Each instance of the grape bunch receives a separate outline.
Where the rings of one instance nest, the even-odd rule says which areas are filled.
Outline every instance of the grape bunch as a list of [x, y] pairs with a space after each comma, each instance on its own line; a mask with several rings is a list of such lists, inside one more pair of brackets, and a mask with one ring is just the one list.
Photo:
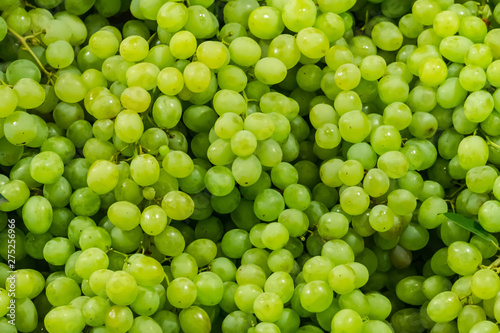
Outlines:
[[496, 259], [500, 234], [500, 1], [430, 0], [189, 0], [1, 0], [0, 5], [0, 297], [0, 332], [97, 333], [392, 333], [500, 333], [500, 259]]

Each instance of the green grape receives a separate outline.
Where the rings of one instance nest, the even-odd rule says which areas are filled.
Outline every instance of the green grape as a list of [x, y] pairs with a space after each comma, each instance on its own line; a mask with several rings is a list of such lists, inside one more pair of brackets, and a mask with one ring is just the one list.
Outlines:
[[227, 257], [235, 259], [236, 258], [241, 258], [245, 252], [247, 250], [251, 248], [251, 245], [248, 232], [242, 229], [233, 229], [225, 233], [221, 241], [221, 247], [222, 251]]
[[306, 214], [298, 210], [294, 209], [286, 209], [280, 214], [278, 218], [278, 222], [285, 226], [290, 236], [294, 237], [298, 237], [302, 235], [306, 232], [309, 225], [309, 220]]
[[465, 242], [461, 241], [457, 241], [448, 246], [448, 264], [453, 271], [458, 272], [462, 275], [469, 275], [474, 273], [477, 269], [479, 264], [482, 260], [482, 256], [478, 249], [474, 246]]
[[347, 234], [349, 227], [349, 221], [343, 214], [335, 212], [327, 213], [320, 217], [317, 227], [318, 227], [318, 232], [321, 237], [326, 240], [341, 238]]
[[101, 227], [93, 226], [84, 229], [81, 233], [78, 242], [82, 250], [85, 250], [94, 247], [98, 248], [106, 252], [111, 248], [111, 238], [107, 230]]
[[481, 166], [485, 164], [488, 157], [488, 151], [487, 146], [485, 142], [481, 137], [472, 135], [464, 138], [460, 143], [458, 147], [458, 156], [460, 164], [464, 169], [468, 170], [472, 168], [477, 166]]
[[296, 169], [290, 164], [286, 162], [282, 162], [274, 166], [271, 170], [271, 180], [276, 187], [283, 190], [290, 185], [297, 183], [298, 179], [298, 173]]
[[[14, 280], [15, 287], [11, 285], [16, 290], [15, 295], [16, 299], [21, 299], [26, 297], [30, 299], [33, 299], [39, 295], [43, 290], [45, 281], [43, 276], [39, 272], [32, 269], [19, 269], [14, 272], [10, 274], [10, 282], [12, 285]], [[5, 291], [5, 296], [9, 295]], [[6, 279], [7, 285], [8, 283]]]
[[59, 102], [55, 107], [53, 113], [54, 119], [57, 125], [58, 125], [62, 128], [67, 129], [75, 122], [79, 120], [83, 120], [84, 116], [84, 112], [82, 107], [78, 104], [71, 104], [63, 102]]
[[119, 48], [120, 54], [124, 60], [134, 62], [140, 61], [144, 59], [147, 55], [149, 50], [149, 46], [147, 42], [143, 37], [136, 35], [127, 37], [120, 42]]
[[321, 255], [327, 257], [331, 260], [334, 265], [350, 263], [354, 261], [354, 253], [352, 249], [348, 243], [341, 239], [336, 239], [325, 242], [321, 251]]
[[271, 272], [284, 271], [290, 273], [294, 269], [295, 263], [293, 255], [290, 251], [284, 248], [280, 248], [282, 249], [275, 250], [270, 253], [267, 262], [269, 268]]
[[335, 72], [335, 82], [337, 86], [343, 90], [350, 90], [355, 88], [359, 84], [361, 77], [361, 73], [357, 66], [347, 63], [349, 64], [343, 64], [338, 67]]
[[488, 92], [484, 91], [475, 91], [467, 97], [464, 103], [464, 112], [465, 116], [469, 121], [474, 122], [481, 122], [487, 119], [493, 110], [493, 97]]
[[279, 217], [279, 214], [283, 211], [285, 206], [283, 197], [278, 191], [270, 189], [266, 189], [258, 194], [254, 202], [254, 211], [257, 217], [261, 220], [269, 222], [275, 220]]
[[478, 297], [482, 299], [489, 299], [493, 297], [497, 294], [500, 287], [500, 279], [497, 274], [493, 271], [488, 269], [480, 269], [472, 275], [471, 289], [474, 294]]
[[340, 144], [341, 140], [341, 134], [338, 127], [334, 124], [329, 124], [327, 123], [320, 126], [317, 130], [315, 134], [316, 144], [317, 142], [318, 146], [324, 149], [332, 149], [336, 147]]
[[245, 89], [248, 82], [248, 79], [245, 72], [240, 68], [236, 66], [231, 65], [227, 65], [220, 69], [217, 75], [217, 80], [218, 84], [221, 89], [231, 89], [240, 92]]
[[178, 308], [187, 308], [192, 305], [195, 300], [196, 300], [197, 292], [196, 286], [194, 282], [187, 278], [179, 277], [171, 281], [167, 289], [167, 297], [169, 302], [174, 306]]
[[49, 230], [52, 222], [53, 216], [53, 210], [52, 206], [49, 201], [45, 197], [39, 196], [33, 196], [28, 199], [23, 206], [22, 215], [26, 228], [31, 232], [37, 234], [43, 234]]
[[179, 254], [184, 250], [185, 246], [185, 241], [183, 236], [180, 231], [175, 228], [170, 226], [166, 226], [162, 232], [154, 237], [155, 244], [157, 249], [163, 254], [170, 256], [175, 256]]
[[444, 291], [437, 295], [431, 300], [427, 306], [427, 312], [430, 318], [434, 321], [440, 323], [444, 323], [452, 320], [456, 318], [459, 314], [462, 309], [462, 305], [456, 294], [451, 291]]
[[369, 316], [375, 320], [385, 320], [388, 316], [392, 310], [392, 305], [390, 301], [387, 297], [380, 293], [376, 292], [371, 292], [366, 294], [371, 310], [370, 311]]
[[496, 60], [489, 64], [486, 70], [487, 78], [488, 82], [495, 87], [498, 87], [500, 82], [496, 79], [495, 74], [498, 72], [500, 63], [498, 60]]
[[149, 235], [155, 236], [159, 234], [163, 231], [170, 221], [167, 216], [165, 211], [158, 205], [151, 205], [143, 210], [141, 215], [141, 219], [140, 224], [145, 233]]
[[38, 67], [32, 62], [28, 60], [24, 59], [20, 59], [12, 62], [7, 68], [5, 74], [9, 84], [13, 85], [17, 83], [20, 79], [25, 78], [30, 78], [39, 83], [41, 79], [41, 73]]
[[305, 282], [318, 281], [324, 281], [328, 282], [329, 273], [333, 267], [332, 263], [327, 257], [321, 256], [314, 256], [309, 259], [304, 263], [303, 270], [303, 275]]
[[283, 7], [283, 12], [282, 16], [285, 27], [294, 32], [297, 32], [304, 28], [310, 27], [315, 23], [316, 17], [316, 7], [312, 1], [299, 1], [294, 0], [286, 3]]
[[[311, 195], [308, 189], [304, 185], [298, 184], [289, 184], [285, 189], [283, 193], [284, 200], [287, 207], [298, 210], [303, 211], [309, 207], [311, 200]], [[319, 195], [320, 190], [318, 188], [315, 194]], [[315, 195], [314, 188], [313, 190], [313, 196]]]
[[[138, 285], [153, 287], [159, 284], [163, 281], [164, 277], [164, 272], [160, 264], [157, 260], [152, 257], [147, 256], [140, 254], [135, 254], [130, 257], [128, 262], [124, 265], [123, 270], [130, 274], [137, 281]], [[144, 274], [147, 270], [148, 274]]]
[[258, 286], [254, 284], [247, 284], [238, 286], [234, 294], [234, 301], [237, 307], [241, 310], [247, 313], [253, 313], [253, 309], [254, 303], [259, 294], [263, 294], [263, 290]]
[[281, 14], [279, 10], [273, 7], [266, 6], [262, 6], [255, 9], [249, 14], [248, 21], [248, 27], [251, 33], [255, 36], [262, 39], [272, 39], [278, 36], [284, 30], [284, 25]]
[[317, 129], [322, 125], [328, 123], [334, 124], [338, 124], [338, 116], [336, 112], [332, 106], [324, 103], [321, 103], [314, 106], [309, 112], [309, 118], [313, 127]]
[[[285, 65], [288, 70], [293, 67], [300, 61], [300, 50], [299, 50], [295, 39], [292, 35], [282, 34], [272, 40], [268, 47], [267, 56], [276, 58], [282, 61]], [[242, 51], [235, 51], [233, 52], [238, 53]], [[238, 62], [238, 59], [235, 60]]]
[[138, 288], [137, 283], [133, 276], [126, 272], [122, 271], [117, 271], [112, 273], [109, 279], [106, 283], [105, 290], [108, 297], [114, 304], [123, 306], [132, 304], [136, 298], [138, 294]]
[[7, 28], [7, 24], [4, 18], [3, 17], [0, 21], [0, 32], [1, 30], [0, 35], [0, 41], [4, 40], [5, 36], [6, 37], [8, 29]]
[[272, 292], [265, 291], [257, 296], [254, 301], [253, 308], [255, 315], [259, 320], [266, 322], [273, 322], [277, 320], [282, 316], [283, 310], [283, 303], [278, 295]]
[[488, 231], [490, 232], [494, 232], [498, 228], [497, 224], [493, 218], [494, 215], [498, 209], [499, 205], [497, 200], [490, 200], [490, 201], [483, 202], [485, 203], [480, 207], [478, 214], [480, 224]]
[[196, 261], [194, 257], [187, 253], [183, 253], [174, 257], [171, 263], [171, 271], [174, 278], [181, 277], [186, 277], [192, 279], [197, 275], [198, 271], [198, 266]]
[[362, 332], [363, 328], [363, 322], [361, 317], [356, 311], [349, 309], [341, 309], [334, 315], [331, 324], [331, 330], [334, 331]]
[[343, 210], [347, 213], [351, 215], [359, 215], [363, 213], [368, 207], [369, 203], [369, 198], [368, 194], [364, 190], [364, 189], [358, 186], [351, 186], [344, 190], [340, 195], [340, 203]]
[[241, 311], [236, 310], [229, 313], [224, 319], [222, 323], [222, 329], [231, 331], [234, 330], [238, 330], [245, 331], [251, 327], [256, 324], [256, 319], [252, 314], [248, 314]]
[[371, 125], [367, 116], [363, 113], [357, 110], [353, 110], [343, 114], [340, 118], [338, 127], [339, 127], [341, 137], [346, 141], [353, 143], [358, 143], [363, 141], [370, 134], [371, 130]]
[[57, 307], [69, 304], [72, 300], [81, 295], [81, 291], [77, 283], [73, 279], [66, 277], [60, 277], [49, 283], [46, 288], [46, 295], [48, 300], [52, 305]]
[[87, 176], [87, 183], [90, 189], [94, 192], [98, 194], [104, 194], [109, 192], [113, 190], [116, 186], [118, 184], [119, 172], [117, 165], [105, 160], [96, 160], [90, 167]]
[[254, 184], [259, 180], [262, 170], [262, 165], [257, 156], [253, 155], [246, 157], [237, 157], [234, 161], [232, 165], [232, 172], [234, 179], [239, 185], [244, 186], [250, 186]]
[[86, 97], [88, 90], [86, 85], [82, 78], [78, 75], [73, 73], [68, 72], [58, 76], [54, 86], [55, 95], [64, 102], [69, 103], [76, 103], [82, 101]]
[[156, 158], [149, 154], [142, 154], [134, 157], [130, 164], [130, 170], [132, 179], [140, 186], [148, 186], [152, 185], [158, 181], [160, 173], [160, 167], [158, 162]]
[[134, 317], [132, 311], [129, 307], [125, 306], [116, 305], [112, 305], [107, 312], [105, 316], [105, 327], [110, 330], [115, 331], [122, 332], [130, 330], [132, 328]]
[[395, 217], [393, 212], [390, 207], [388, 207], [385, 205], [375, 205], [371, 210], [369, 214], [369, 223], [372, 228], [377, 231], [382, 232], [390, 230], [394, 226], [395, 222], [394, 221]]
[[300, 301], [305, 310], [312, 312], [321, 312], [325, 310], [329, 307], [333, 300], [333, 295], [332, 290], [328, 283], [324, 281], [311, 281], [304, 286], [300, 293]]
[[386, 51], [393, 51], [397, 50], [401, 47], [403, 40], [403, 36], [401, 32], [398, 27], [394, 24], [390, 22], [380, 22], [374, 26], [372, 31], [371, 36], [375, 44], [379, 48]]
[[339, 14], [347, 11], [352, 7], [354, 6], [355, 2], [351, 0], [347, 1], [342, 1], [338, 3], [333, 1], [323, 0], [318, 2], [318, 4], [321, 10], [327, 12], [325, 11], [330, 11]]
[[109, 279], [113, 273], [114, 272], [108, 269], [102, 269], [94, 272], [93, 272], [88, 280], [89, 286], [94, 293], [99, 296], [104, 298], [105, 296], [107, 299], [106, 292], [106, 284]]
[[386, 62], [381, 56], [375, 55], [371, 55], [363, 58], [360, 68], [361, 77], [366, 80], [371, 81], [377, 80], [381, 78], [384, 74], [386, 70], [387, 66]]
[[161, 327], [164, 331], [180, 332], [180, 326], [177, 315], [170, 311], [166, 310], [160, 310], [155, 314], [153, 318]]
[[176, 97], [170, 96], [160, 96], [155, 102], [153, 106], [153, 118], [159, 127], [172, 128], [176, 126], [179, 121], [182, 113], [180, 101]]
[[[359, 94], [355, 91], [340, 91], [334, 99], [334, 106], [338, 114], [342, 116], [350, 111], [361, 111], [362, 107], [362, 102]], [[363, 80], [359, 82], [361, 83], [368, 82]], [[359, 89], [357, 88], [362, 86], [358, 85], [355, 89]]]
[[469, 332], [472, 333], [484, 332], [487, 333], [495, 333], [499, 331], [498, 326], [494, 323], [490, 321], [486, 320], [485, 320], [478, 322], [471, 327]]
[[105, 2], [101, 0], [96, 0], [96, 1], [94, 6], [98, 13], [105, 17], [110, 17], [116, 15], [120, 11], [121, 3], [120, 1], [109, 1]]
[[141, 332], [145, 331], [159, 333], [163, 332], [162, 328], [161, 327], [156, 321], [149, 317], [143, 315], [135, 318], [134, 319], [132, 326], [128, 332], [135, 333]]
[[194, 93], [201, 93], [208, 89], [212, 78], [211, 72], [208, 66], [201, 62], [193, 62], [188, 64], [184, 70], [183, 75], [185, 87], [190, 91]]
[[158, 11], [156, 19], [160, 27], [170, 32], [176, 32], [180, 30], [184, 26], [187, 21], [188, 17], [188, 10], [184, 4], [178, 3], [167, 2], [160, 7]]
[[86, 327], [85, 319], [83, 315], [79, 309], [69, 305], [65, 305], [54, 308], [48, 312], [44, 319], [44, 323], [45, 327], [48, 332], [53, 333], [62, 331], [67, 332], [76, 332], [81, 331]]
[[149, 106], [151, 101], [151, 97], [149, 93], [143, 88], [138, 86], [130, 87], [123, 90], [120, 96], [120, 100], [124, 108], [131, 109], [139, 113], [147, 110]]
[[101, 30], [96, 32], [90, 37], [89, 41], [89, 45], [90, 51], [100, 58], [105, 59], [115, 55], [118, 50], [120, 46], [120, 42], [112, 32], [104, 30]]
[[109, 264], [109, 260], [105, 252], [99, 248], [93, 247], [95, 248], [89, 248], [83, 251], [83, 252], [78, 258], [75, 263], [75, 271], [78, 275], [84, 279], [89, 279], [92, 273], [100, 269], [106, 269]]
[[179, 313], [179, 322], [181, 327], [184, 332], [189, 333], [193, 333], [197, 332], [204, 333], [209, 333], [211, 330], [211, 322], [209, 317], [205, 311], [201, 308], [197, 306], [191, 306], [184, 309]]
[[497, 176], [497, 172], [492, 168], [488, 166], [484, 166], [480, 167], [475, 167], [467, 171], [466, 178], [466, 183], [469, 190], [475, 193], [487, 193], [493, 190], [493, 184]]
[[15, 110], [18, 103], [18, 99], [17, 95], [13, 89], [5, 85], [4, 85], [0, 87], [0, 96], [2, 99], [2, 101], [4, 101], [0, 107], [0, 114], [2, 117], [6, 117], [13, 113]]
[[272, 222], [267, 225], [262, 232], [261, 237], [263, 245], [268, 248], [272, 250], [276, 250], [281, 248], [287, 243], [289, 239], [289, 235], [288, 230], [283, 224], [276, 222]]
[[342, 264], [337, 266], [333, 267], [328, 276], [328, 282], [333, 291], [339, 294], [344, 294], [350, 292], [355, 289], [355, 272], [352, 268], [347, 265]]
[[45, 99], [45, 91], [43, 87], [39, 83], [34, 80], [30, 78], [20, 78], [14, 85], [13, 89], [16, 94], [18, 98], [17, 105], [22, 108], [29, 109], [37, 108], [42, 105]]
[[100, 197], [95, 193], [91, 191], [88, 187], [82, 187], [73, 192], [70, 198], [70, 205], [71, 209], [76, 215], [87, 216], [91, 216], [95, 214], [99, 210], [101, 203]]
[[379, 80], [378, 84], [379, 96], [382, 101], [386, 104], [390, 104], [396, 102], [404, 102], [408, 99], [409, 89], [408, 84], [399, 76], [392, 74], [383, 77]]
[[200, 238], [202, 239], [197, 239], [191, 242], [187, 247], [185, 251], [193, 256], [196, 260], [198, 266], [201, 267], [207, 266], [211, 262], [212, 262], [215, 257], [217, 253], [217, 248], [215, 244], [212, 240], [206, 239]]
[[229, 57], [229, 53], [227, 48], [221, 42], [211, 41], [206, 41], [197, 46], [196, 55], [199, 60], [204, 63], [211, 69], [218, 69], [227, 64]]
[[398, 23], [398, 26], [403, 36], [410, 38], [417, 38], [424, 29], [424, 25], [416, 21], [414, 15], [413, 16], [412, 12], [401, 17]]
[[254, 72], [257, 79], [261, 82], [265, 84], [270, 85], [276, 84], [282, 82], [285, 78], [287, 73], [287, 69], [284, 63], [280, 59], [271, 57], [265, 57], [257, 61], [255, 65]]
[[181, 92], [184, 86], [184, 80], [181, 72], [177, 69], [173, 67], [167, 67], [162, 69], [158, 75], [157, 80], [157, 85], [161, 92], [167, 95], [172, 96], [176, 95]]
[[232, 152], [236, 155], [240, 157], [247, 157], [254, 153], [257, 147], [257, 140], [256, 136], [252, 131], [246, 130], [240, 130], [233, 135], [230, 140], [231, 148]]
[[75, 250], [74, 245], [67, 238], [61, 237], [55, 237], [46, 243], [43, 249], [43, 257], [47, 262], [57, 266], [64, 265], [69, 257]]
[[126, 74], [126, 79], [128, 87], [138, 86], [146, 90], [150, 90], [156, 88], [157, 84], [157, 77], [160, 71], [160, 70], [155, 64], [143, 62], [133, 65], [127, 69]]

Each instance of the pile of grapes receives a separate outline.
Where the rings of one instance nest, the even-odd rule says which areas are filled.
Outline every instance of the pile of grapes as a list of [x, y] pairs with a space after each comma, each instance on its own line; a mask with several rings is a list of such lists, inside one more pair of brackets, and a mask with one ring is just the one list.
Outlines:
[[500, 224], [500, 1], [406, 0], [0, 0], [0, 332], [97, 333], [324, 333], [500, 333], [500, 261], [498, 257]]

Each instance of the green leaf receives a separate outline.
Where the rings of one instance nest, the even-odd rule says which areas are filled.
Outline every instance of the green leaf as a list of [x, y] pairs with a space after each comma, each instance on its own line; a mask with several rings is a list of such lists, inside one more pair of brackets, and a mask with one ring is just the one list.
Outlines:
[[450, 220], [459, 225], [465, 229], [486, 240], [494, 242], [497, 246], [496, 238], [488, 232], [478, 223], [472, 219], [464, 217], [463, 215], [455, 213], [445, 213], [444, 215]]
[[0, 196], [0, 204], [6, 203], [9, 202], [8, 199], [6, 199], [1, 193]]

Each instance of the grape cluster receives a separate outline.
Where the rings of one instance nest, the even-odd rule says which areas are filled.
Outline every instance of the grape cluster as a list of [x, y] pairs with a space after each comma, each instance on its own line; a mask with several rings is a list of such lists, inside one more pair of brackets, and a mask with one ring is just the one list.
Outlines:
[[500, 1], [404, 0], [186, 0], [1, 0], [0, 7], [0, 197], [0, 239], [0, 332], [99, 333], [240, 333], [445, 333], [500, 333], [500, 260], [496, 260], [500, 223]]

